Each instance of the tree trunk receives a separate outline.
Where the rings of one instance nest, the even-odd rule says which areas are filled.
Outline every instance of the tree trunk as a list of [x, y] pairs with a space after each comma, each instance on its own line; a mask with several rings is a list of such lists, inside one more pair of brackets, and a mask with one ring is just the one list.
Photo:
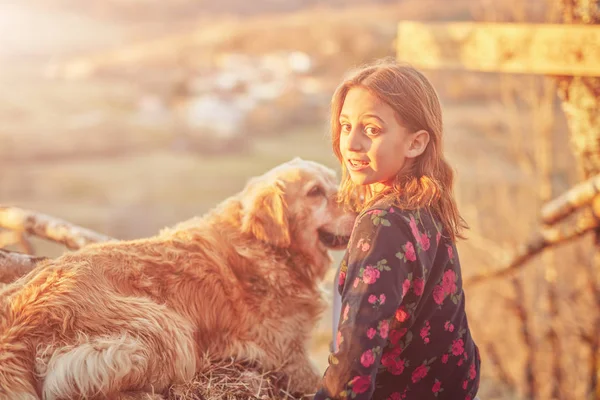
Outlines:
[[586, 179], [600, 173], [600, 78], [586, 77], [560, 77], [558, 85], [558, 90], [571, 134], [571, 143], [582, 174]]
[[[571, 137], [571, 142], [581, 174], [587, 179], [600, 173], [600, 78], [592, 77], [558, 77], [558, 91], [566, 117]], [[600, 3], [596, 0], [560, 0], [563, 16], [563, 22], [573, 24], [600, 24]], [[598, 382], [598, 373], [600, 369], [600, 337], [597, 332], [600, 327], [600, 314], [596, 311], [595, 325], [592, 329], [593, 333], [589, 345], [591, 353], [590, 357], [589, 386], [590, 395], [596, 399], [600, 399], [600, 386]], [[596, 228], [595, 233], [595, 247], [593, 259], [590, 265], [591, 270], [589, 275], [594, 278], [592, 289], [598, 310], [600, 306], [600, 280], [598, 279], [600, 271], [600, 229]]]

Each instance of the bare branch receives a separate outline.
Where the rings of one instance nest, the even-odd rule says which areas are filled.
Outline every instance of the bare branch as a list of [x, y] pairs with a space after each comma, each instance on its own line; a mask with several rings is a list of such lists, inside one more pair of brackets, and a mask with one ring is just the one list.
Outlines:
[[557, 198], [547, 203], [541, 210], [541, 217], [544, 224], [553, 224], [567, 217], [575, 211], [592, 202], [594, 198], [600, 191], [600, 175], [598, 175], [576, 185]]
[[18, 237], [19, 233], [15, 231], [5, 230], [1, 231], [0, 232], [0, 248], [4, 248], [18, 243], [19, 241]]
[[488, 356], [488, 360], [492, 366], [496, 369], [496, 374], [499, 380], [504, 383], [508, 387], [516, 387], [515, 383], [511, 376], [503, 365], [502, 358], [499, 354], [497, 347], [494, 341], [484, 341], [483, 344], [486, 350]]
[[525, 293], [523, 285], [520, 279], [516, 277], [511, 281], [515, 290], [515, 299], [521, 299], [521, 301], [514, 301], [514, 311], [520, 323], [520, 331], [526, 350], [525, 375], [526, 389], [527, 397], [533, 399], [537, 398], [538, 390], [538, 382], [535, 373], [535, 357], [537, 345], [534, 335], [531, 329], [530, 318], [528, 311], [524, 304]]
[[560, 312], [558, 304], [558, 300], [560, 299], [555, 278], [548, 281], [548, 288], [547, 295], [549, 304], [550, 322], [546, 338], [550, 342], [552, 358], [551, 366], [552, 372], [552, 379], [550, 381], [552, 397], [556, 399], [561, 398], [564, 381], [564, 377], [562, 363], [564, 357], [563, 346], [562, 346], [558, 332], [560, 317]]
[[[589, 395], [593, 398], [600, 398], [600, 386], [598, 372], [600, 364], [600, 338], [598, 334], [598, 329], [600, 326], [600, 315], [596, 308], [596, 312], [593, 320], [593, 324], [589, 334], [580, 327], [580, 337], [588, 347], [589, 351], [588, 368]], [[597, 253], [593, 255], [597, 262], [590, 264], [586, 270], [588, 277], [586, 285], [596, 306], [600, 306], [600, 286], [598, 285], [597, 272], [594, 267], [598, 262], [597, 260], [600, 255]]]
[[1, 227], [38, 236], [48, 240], [60, 243], [72, 250], [81, 248], [91, 243], [111, 241], [115, 239], [72, 224], [63, 220], [40, 213], [15, 207], [0, 206], [0, 227]]
[[31, 271], [39, 262], [45, 260], [45, 257], [38, 257], [16, 252], [11, 252], [0, 248], [0, 282], [9, 283]]
[[496, 270], [490, 271], [465, 279], [465, 286], [474, 285], [491, 279], [504, 277], [509, 275], [521, 268], [525, 263], [548, 247], [573, 240], [598, 227], [600, 223], [592, 208], [588, 208], [578, 216], [574, 226], [560, 227], [544, 227], [529, 241], [517, 249], [513, 256], [503, 267]]
[[31, 243], [27, 237], [22, 231], [18, 236], [18, 242], [20, 246], [26, 254], [32, 255], [35, 254], [33, 245]]
[[495, 259], [502, 259], [508, 250], [503, 246], [494, 241], [489, 239], [475, 231], [470, 231], [468, 235], [468, 239], [466, 243], [470, 247], [487, 255]]
[[32, 245], [29, 241], [24, 233], [15, 231], [3, 230], [5, 231], [0, 231], [0, 248], [5, 248], [9, 246], [18, 244], [23, 250], [27, 254], [34, 254], [34, 250]]

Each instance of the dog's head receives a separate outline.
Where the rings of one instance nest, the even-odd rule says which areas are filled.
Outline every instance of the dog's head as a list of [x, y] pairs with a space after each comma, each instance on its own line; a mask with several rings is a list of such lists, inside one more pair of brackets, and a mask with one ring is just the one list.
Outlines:
[[[252, 179], [242, 193], [242, 205], [243, 209], [242, 230], [253, 235], [258, 239], [271, 245], [303, 253], [319, 264], [325, 264], [330, 261], [328, 249], [342, 249], [346, 246], [357, 214], [345, 212], [335, 199], [338, 185], [335, 172], [319, 163], [296, 158], [274, 168], [263, 175]], [[326, 271], [319, 271], [320, 276]]]

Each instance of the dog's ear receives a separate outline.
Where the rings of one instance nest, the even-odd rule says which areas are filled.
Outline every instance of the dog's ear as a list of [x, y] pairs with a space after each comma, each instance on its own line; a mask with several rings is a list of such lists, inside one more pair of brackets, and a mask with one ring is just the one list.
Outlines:
[[273, 184], [267, 185], [256, 182], [249, 187], [247, 195], [243, 201], [242, 231], [246, 233], [251, 233], [258, 239], [278, 247], [288, 247], [291, 243], [289, 230], [288, 211], [284, 196], [284, 188], [282, 183], [278, 181]]

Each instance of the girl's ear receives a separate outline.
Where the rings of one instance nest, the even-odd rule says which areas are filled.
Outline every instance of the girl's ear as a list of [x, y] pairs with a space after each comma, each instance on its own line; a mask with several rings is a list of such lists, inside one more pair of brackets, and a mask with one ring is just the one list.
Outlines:
[[409, 145], [406, 156], [408, 158], [413, 158], [417, 157], [422, 154], [425, 150], [430, 140], [430, 136], [428, 132], [424, 130], [420, 130], [414, 133], [413, 132]]

